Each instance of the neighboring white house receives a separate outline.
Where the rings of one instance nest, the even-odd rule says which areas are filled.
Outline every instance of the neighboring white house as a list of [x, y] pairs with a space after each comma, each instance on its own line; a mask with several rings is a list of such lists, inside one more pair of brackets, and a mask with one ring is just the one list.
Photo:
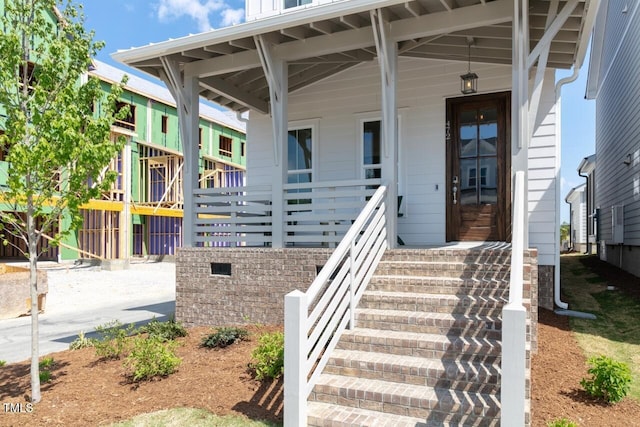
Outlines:
[[[113, 54], [113, 58], [166, 81], [179, 103], [185, 144], [185, 246], [195, 248], [184, 252], [177, 268], [179, 311], [193, 322], [241, 320], [243, 303], [265, 319], [282, 319], [282, 305], [263, 306], [266, 296], [309, 287], [301, 283], [325, 263], [336, 271], [323, 269], [316, 280], [325, 280], [319, 287], [333, 289], [333, 283], [360, 280], [354, 270], [363, 263], [373, 271], [386, 247], [472, 246], [481, 242], [493, 242], [498, 247], [513, 246], [511, 301], [517, 306], [523, 254], [533, 247], [539, 287], [539, 305], [552, 309], [559, 301], [560, 124], [560, 89], [567, 80], [555, 84], [556, 69], [581, 68], [599, 0], [548, 1], [544, 0], [333, 0], [297, 1], [247, 0], [247, 23]], [[247, 189], [213, 193], [196, 190], [197, 96], [202, 96], [238, 112], [250, 111], [247, 129]], [[522, 325], [521, 365], [502, 382], [502, 397], [513, 398], [510, 387], [524, 382], [524, 316], [504, 326]], [[304, 367], [317, 365], [314, 358], [290, 368], [288, 380], [309, 391]], [[371, 233], [381, 245], [361, 262], [357, 257], [362, 247], [354, 241]], [[375, 229], [360, 232], [363, 221], [356, 220], [361, 211], [374, 216]], [[203, 247], [224, 239], [242, 247], [223, 250]], [[321, 331], [284, 334], [294, 341], [326, 334]], [[503, 411], [518, 413], [524, 423], [524, 407], [503, 404]], [[339, 250], [327, 260], [335, 247], [352, 255], [336, 260]], [[300, 326], [285, 315], [286, 328]], [[516, 176], [523, 176], [522, 189], [516, 190]], [[295, 316], [311, 313], [311, 307], [299, 309]], [[314, 344], [308, 349], [314, 357], [320, 349]], [[304, 299], [299, 292], [287, 297]], [[290, 398], [285, 384], [285, 402]]]
[[569, 246], [572, 251], [584, 252], [586, 249], [587, 238], [586, 225], [586, 185], [584, 183], [570, 190], [565, 199], [565, 200], [570, 206], [570, 221]]
[[637, 77], [640, 61], [640, 3], [618, 0], [603, 1], [595, 26], [586, 98], [596, 99], [596, 141], [597, 173], [595, 179], [595, 205], [598, 223], [598, 253], [600, 258], [640, 277], [640, 126], [640, 83]]
[[584, 158], [581, 162], [577, 169], [578, 175], [586, 180], [585, 197], [586, 208], [585, 219], [586, 245], [585, 252], [589, 254], [596, 254], [598, 246], [598, 213], [595, 196], [596, 182], [596, 155], [594, 154]]

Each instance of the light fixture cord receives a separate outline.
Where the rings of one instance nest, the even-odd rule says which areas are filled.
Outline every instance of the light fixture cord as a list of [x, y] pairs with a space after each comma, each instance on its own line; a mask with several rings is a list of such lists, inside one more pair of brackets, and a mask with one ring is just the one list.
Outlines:
[[468, 73], [472, 72], [471, 71], [470, 66], [470, 55], [471, 43], [468, 43]]

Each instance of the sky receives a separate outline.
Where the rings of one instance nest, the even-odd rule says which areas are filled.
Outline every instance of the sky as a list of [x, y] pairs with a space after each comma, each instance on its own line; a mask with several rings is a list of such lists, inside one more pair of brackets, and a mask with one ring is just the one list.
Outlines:
[[[100, 60], [121, 68], [126, 68], [111, 59], [110, 54], [116, 51], [181, 37], [242, 22], [244, 18], [244, 0], [87, 0], [79, 1], [84, 7], [86, 29], [95, 30], [95, 40], [103, 40], [107, 46], [96, 56]], [[563, 200], [572, 188], [586, 181], [577, 174], [577, 167], [583, 158], [595, 153], [595, 101], [584, 99], [589, 62], [587, 57], [577, 80], [564, 86], [562, 90], [562, 164], [561, 221], [569, 222], [569, 207]], [[571, 75], [571, 71], [558, 71], [556, 79]]]

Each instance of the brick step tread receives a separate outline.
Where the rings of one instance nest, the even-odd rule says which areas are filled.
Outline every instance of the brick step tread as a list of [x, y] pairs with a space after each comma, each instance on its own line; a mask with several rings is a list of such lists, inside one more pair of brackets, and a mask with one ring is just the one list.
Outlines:
[[485, 324], [494, 324], [501, 325], [502, 321], [501, 316], [491, 316], [472, 314], [438, 313], [396, 310], [384, 309], [362, 308], [358, 307], [356, 310], [356, 318], [387, 321], [392, 321], [396, 323], [424, 325], [463, 327], [469, 326], [469, 322], [474, 322], [480, 325]]
[[478, 337], [436, 334], [429, 333], [374, 329], [357, 327], [353, 330], [346, 330], [343, 334], [337, 348], [346, 349], [352, 346], [359, 350], [387, 353], [397, 355], [410, 355], [419, 357], [457, 359], [465, 360], [469, 359], [476, 360], [480, 359], [499, 362], [501, 354], [501, 342], [497, 339], [486, 337]]
[[503, 268], [510, 268], [510, 262], [499, 263], [492, 261], [488, 261], [480, 263], [476, 263], [464, 261], [447, 261], [443, 260], [433, 261], [411, 260], [404, 260], [400, 261], [396, 260], [388, 261], [383, 259], [379, 262], [379, 266], [385, 267], [387, 266], [409, 268], [413, 266], [417, 267], [432, 268], [444, 267], [450, 269], [463, 269], [471, 267], [487, 267], [494, 268], [498, 267]]
[[499, 416], [500, 405], [498, 397], [494, 394], [488, 393], [478, 393], [409, 384], [394, 383], [386, 381], [328, 374], [322, 374], [318, 379], [313, 391], [311, 400], [322, 401], [329, 403], [339, 403], [347, 406], [364, 407], [370, 409], [376, 406], [383, 412], [416, 417], [425, 417], [435, 411], [443, 414], [472, 414], [490, 418]]
[[[488, 286], [486, 287], [496, 286], [504, 284], [508, 287], [508, 280], [491, 278], [492, 279], [480, 278], [466, 278], [442, 276], [419, 275], [399, 274], [385, 274], [375, 273], [372, 277], [372, 282], [378, 281], [401, 280], [404, 282], [420, 282], [425, 283], [434, 282], [440, 284], [467, 284], [477, 286]], [[524, 283], [528, 283], [525, 279]]]
[[466, 306], [476, 304], [488, 304], [497, 305], [506, 303], [509, 298], [492, 296], [474, 295], [462, 295], [412, 292], [392, 291], [366, 290], [361, 298], [373, 301], [381, 300], [387, 302], [401, 302], [414, 301], [418, 304], [422, 304], [430, 302], [438, 302], [445, 305], [451, 305], [456, 306], [463, 302]]
[[309, 402], [308, 407], [308, 426], [319, 427], [430, 427], [423, 418], [408, 417], [392, 414], [388, 414], [360, 408], [340, 406], [319, 402]]
[[340, 375], [381, 379], [409, 384], [437, 386], [442, 386], [446, 385], [453, 388], [460, 388], [487, 391], [495, 391], [499, 388], [500, 367], [498, 363], [465, 362], [452, 360], [433, 359], [429, 358], [354, 350], [334, 349], [325, 370], [340, 370]]

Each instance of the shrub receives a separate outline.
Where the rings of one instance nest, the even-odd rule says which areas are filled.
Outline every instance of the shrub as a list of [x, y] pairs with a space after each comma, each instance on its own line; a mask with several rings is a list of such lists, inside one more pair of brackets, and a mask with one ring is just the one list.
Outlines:
[[40, 383], [47, 383], [51, 381], [52, 377], [52, 375], [50, 371], [45, 371], [40, 371], [39, 374]]
[[267, 378], [274, 379], [280, 377], [284, 370], [284, 334], [280, 332], [274, 332], [262, 335], [259, 339], [259, 345], [252, 353], [252, 357], [256, 363], [251, 363], [250, 367], [255, 370], [257, 380], [262, 380]]
[[135, 326], [132, 324], [126, 327], [120, 322], [115, 320], [96, 327], [96, 331], [100, 337], [93, 341], [96, 351], [96, 355], [102, 358], [113, 359], [119, 359], [128, 349], [128, 343], [127, 339], [135, 330]]
[[81, 331], [76, 339], [70, 343], [69, 348], [71, 350], [76, 350], [89, 347], [94, 347], [94, 340], [90, 338], [85, 337], [85, 335], [83, 331]]
[[173, 341], [163, 342], [159, 337], [135, 337], [131, 352], [125, 361], [125, 368], [129, 371], [128, 375], [132, 380], [136, 382], [150, 379], [157, 376], [167, 376], [174, 372], [181, 362], [181, 359], [177, 356], [174, 351], [178, 344]]
[[222, 328], [218, 328], [216, 332], [208, 335], [203, 338], [201, 344], [202, 346], [210, 348], [223, 348], [240, 341], [245, 340], [248, 336], [248, 332], [246, 329], [235, 327], [224, 327]]
[[39, 363], [39, 377], [41, 383], [46, 383], [51, 381], [52, 375], [51, 371], [55, 365], [55, 361], [54, 361], [53, 357], [44, 357]]
[[146, 325], [141, 328], [140, 331], [148, 333], [149, 337], [156, 337], [163, 341], [170, 341], [175, 339], [178, 337], [183, 337], [187, 335], [187, 331], [181, 323], [172, 318], [165, 322], [160, 322], [154, 318]]
[[547, 427], [578, 427], [578, 424], [572, 421], [565, 418], [560, 418], [547, 423]]
[[7, 363], [5, 360], [0, 360], [0, 367], [4, 367]]
[[631, 380], [631, 373], [629, 367], [625, 363], [616, 361], [606, 356], [591, 357], [588, 362], [591, 367], [587, 372], [593, 376], [589, 379], [583, 378], [580, 383], [587, 393], [594, 397], [603, 399], [610, 403], [616, 403], [622, 400], [629, 392]]

